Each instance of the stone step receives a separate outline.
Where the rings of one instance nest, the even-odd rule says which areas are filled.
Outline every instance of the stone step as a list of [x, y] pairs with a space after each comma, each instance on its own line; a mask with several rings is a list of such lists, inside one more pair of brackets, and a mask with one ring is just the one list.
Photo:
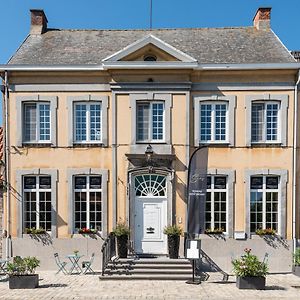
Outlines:
[[191, 264], [155, 264], [157, 263], [149, 264], [140, 263], [138, 264], [134, 263], [130, 264], [117, 264], [109, 263], [107, 267], [109, 269], [187, 269], [191, 270], [192, 268]]
[[190, 269], [168, 269], [164, 268], [166, 269], [118, 269], [114, 270], [112, 269], [108, 270], [108, 268], [105, 272], [105, 274], [110, 275], [119, 275], [128, 274], [126, 275], [133, 274], [145, 274], [150, 275], [154, 274], [165, 275], [176, 275], [176, 274], [180, 275], [185, 274], [187, 275], [192, 274], [192, 270]]
[[192, 275], [188, 275], [182, 274], [184, 275], [170, 274], [129, 274], [127, 275], [111, 275], [99, 276], [100, 281], [101, 280], [173, 280], [177, 281], [190, 280], [192, 279]]
[[131, 259], [122, 259], [114, 260], [113, 263], [116, 264], [125, 264], [123, 265], [130, 264], [136, 264], [134, 265], [141, 264], [168, 264], [183, 265], [181, 264], [187, 265], [191, 265], [190, 261], [186, 259], [165, 259], [167, 258], [161, 259], [162, 258], [154, 259], [156, 258], [152, 259], [133, 259], [129, 258]]

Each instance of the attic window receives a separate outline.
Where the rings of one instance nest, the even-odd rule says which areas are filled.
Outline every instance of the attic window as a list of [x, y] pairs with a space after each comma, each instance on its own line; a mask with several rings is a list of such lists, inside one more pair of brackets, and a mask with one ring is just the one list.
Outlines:
[[157, 59], [157, 57], [153, 55], [145, 55], [144, 57], [144, 61], [156, 61]]

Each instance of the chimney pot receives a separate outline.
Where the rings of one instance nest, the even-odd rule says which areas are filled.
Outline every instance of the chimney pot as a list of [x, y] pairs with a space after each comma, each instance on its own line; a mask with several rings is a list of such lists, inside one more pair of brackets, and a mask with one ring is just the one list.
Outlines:
[[30, 10], [31, 16], [31, 24], [30, 33], [33, 34], [41, 34], [47, 31], [47, 25], [48, 21], [43, 9], [32, 9]]
[[271, 7], [261, 7], [259, 8], [258, 8], [255, 15], [253, 19], [253, 24], [258, 30], [265, 29], [265, 30], [270, 28], [271, 11]]

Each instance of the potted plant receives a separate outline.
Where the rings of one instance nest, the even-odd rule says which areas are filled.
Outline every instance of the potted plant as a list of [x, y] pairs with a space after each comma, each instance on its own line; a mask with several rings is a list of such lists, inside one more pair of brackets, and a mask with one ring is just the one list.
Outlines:
[[265, 229], [258, 229], [254, 232], [258, 235], [261, 236], [266, 236], [266, 235], [270, 236], [274, 236], [276, 233], [277, 232], [273, 229], [271, 228], [267, 228]]
[[232, 261], [234, 274], [237, 276], [236, 286], [240, 289], [256, 289], [260, 290], [265, 289], [266, 275], [268, 271], [268, 265], [264, 260], [263, 262], [259, 261], [258, 257], [252, 254], [251, 253], [251, 249], [244, 249], [245, 254], [242, 255], [241, 258], [235, 259]]
[[173, 259], [177, 259], [178, 257], [179, 252], [180, 236], [182, 233], [182, 228], [175, 224], [176, 225], [170, 225], [165, 227], [164, 230], [164, 234], [166, 234], [168, 239], [168, 246], [169, 258]]
[[300, 277], [300, 248], [298, 247], [295, 252], [293, 256], [294, 260], [293, 265], [293, 274]]
[[119, 258], [127, 258], [128, 248], [128, 239], [130, 232], [130, 230], [128, 226], [125, 222], [118, 222], [116, 226], [112, 232], [115, 236], [117, 240], [117, 246], [118, 254]]
[[206, 229], [204, 233], [210, 235], [218, 235], [223, 234], [225, 230], [222, 228], [216, 228], [212, 229]]
[[28, 234], [32, 234], [37, 235], [42, 234], [46, 234], [46, 230], [42, 228], [39, 228], [37, 229], [33, 227], [34, 228], [25, 228], [25, 233]]
[[30, 289], [38, 287], [38, 283], [39, 279], [38, 274], [35, 274], [35, 269], [39, 266], [40, 262], [36, 257], [28, 257], [22, 258], [19, 256], [15, 256], [12, 262], [7, 263], [7, 272], [9, 276], [9, 289]]
[[81, 234], [95, 234], [97, 233], [97, 229], [82, 228], [80, 228], [79, 230], [78, 228], [78, 233]]

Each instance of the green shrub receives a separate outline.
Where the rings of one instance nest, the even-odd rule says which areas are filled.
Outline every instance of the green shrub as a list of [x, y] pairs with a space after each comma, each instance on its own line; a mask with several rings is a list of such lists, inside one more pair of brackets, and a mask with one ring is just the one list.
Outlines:
[[130, 228], [128, 226], [125, 222], [119, 222], [113, 230], [112, 233], [116, 236], [122, 236], [126, 235], [129, 236], [130, 232]]
[[22, 258], [19, 256], [17, 256], [13, 258], [13, 262], [9, 262], [7, 265], [7, 273], [10, 275], [25, 275], [34, 274], [36, 268], [39, 266], [40, 262], [36, 257], [26, 257]]
[[257, 256], [251, 254], [251, 249], [245, 248], [247, 249], [244, 249], [245, 254], [242, 255], [241, 258], [235, 259], [232, 262], [233, 266], [233, 270], [236, 276], [243, 277], [265, 277], [268, 271], [268, 266], [266, 262], [260, 262]]
[[176, 225], [170, 225], [165, 227], [164, 230], [164, 234], [169, 235], [178, 235], [176, 236], [182, 235], [183, 231], [182, 228], [175, 224]]
[[294, 265], [296, 266], [300, 266], [300, 248], [298, 247], [293, 255], [294, 261]]

